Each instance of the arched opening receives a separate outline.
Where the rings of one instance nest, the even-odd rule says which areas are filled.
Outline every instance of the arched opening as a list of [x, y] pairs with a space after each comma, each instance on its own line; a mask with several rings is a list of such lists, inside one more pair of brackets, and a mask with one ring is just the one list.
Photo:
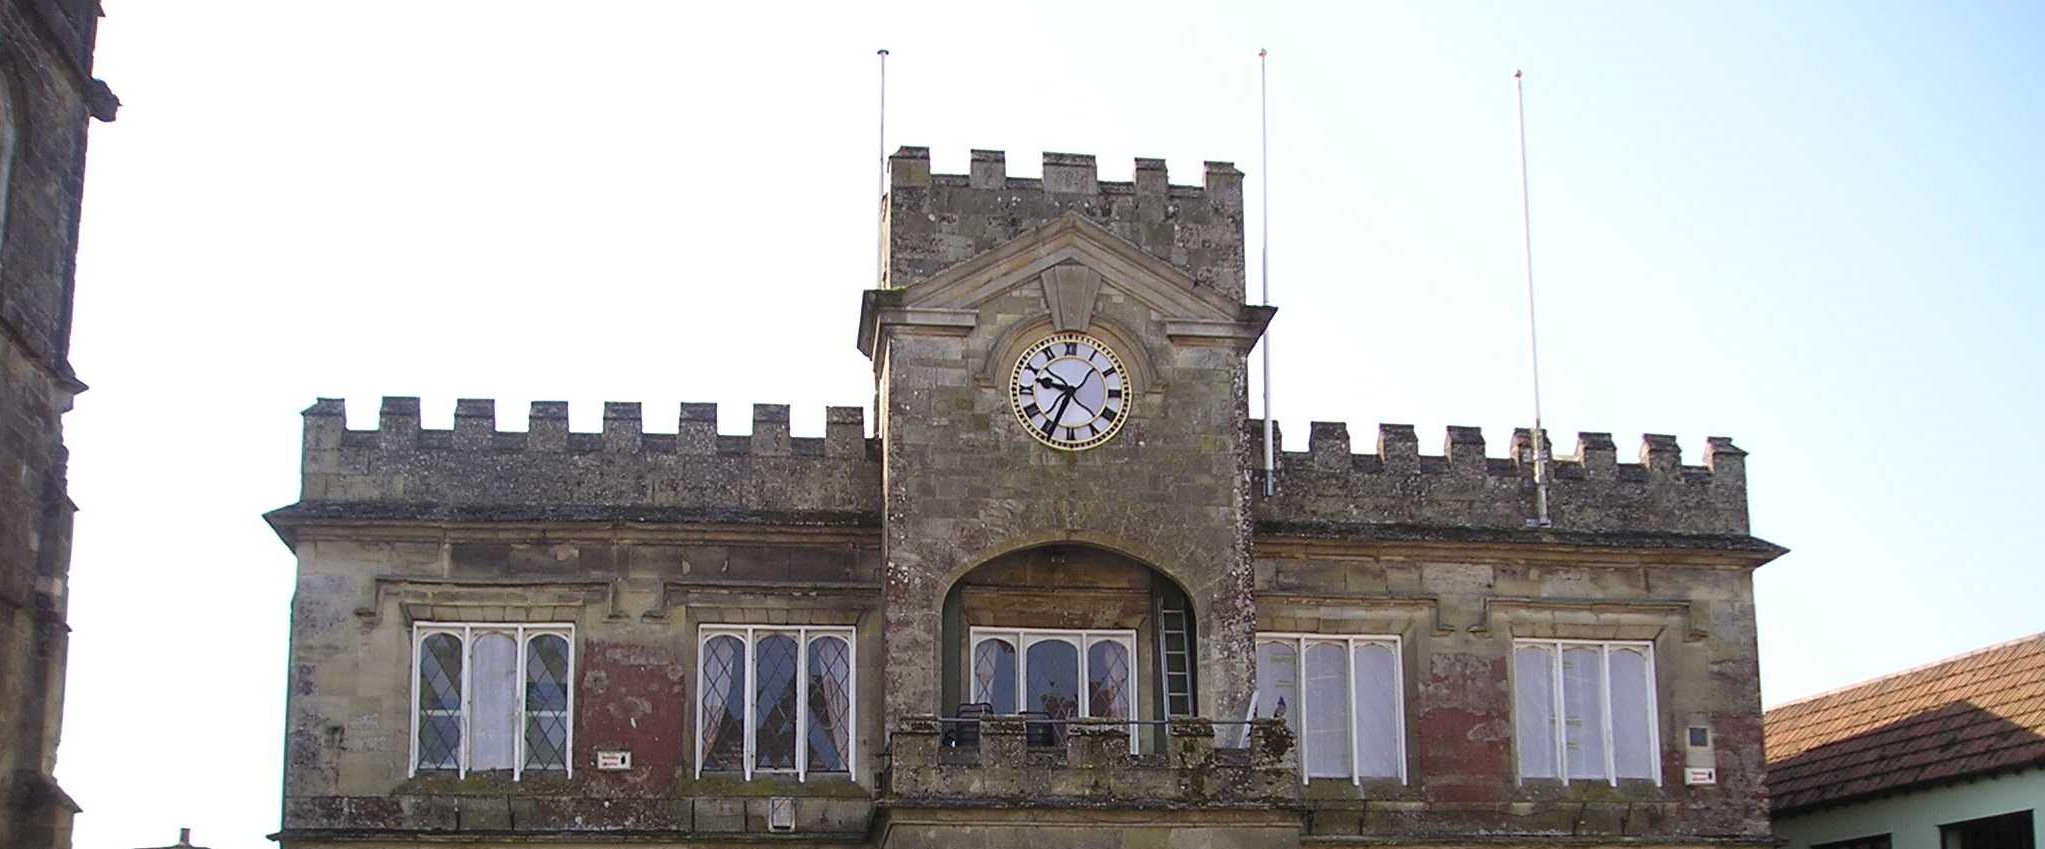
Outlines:
[[1161, 750], [1164, 729], [1156, 721], [1197, 713], [1196, 627], [1186, 591], [1162, 572], [1122, 554], [1087, 545], [1057, 544], [1017, 551], [994, 558], [967, 572], [950, 588], [944, 601], [939, 715], [950, 717], [984, 714], [1038, 716], [1051, 720], [1088, 719], [1133, 719], [1132, 745], [1148, 752]]

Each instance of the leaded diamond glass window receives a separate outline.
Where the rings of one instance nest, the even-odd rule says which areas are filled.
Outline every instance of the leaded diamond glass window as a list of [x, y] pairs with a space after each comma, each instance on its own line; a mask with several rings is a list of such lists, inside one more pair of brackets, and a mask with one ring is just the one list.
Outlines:
[[745, 746], [745, 707], [746, 653], [743, 638], [736, 636], [717, 636], [706, 642], [702, 662], [702, 758], [704, 769], [738, 770], [744, 768]]
[[515, 781], [527, 770], [570, 770], [573, 649], [568, 625], [420, 623], [415, 628], [418, 709], [414, 717], [415, 770], [507, 771]]
[[973, 664], [973, 702], [989, 704], [995, 713], [1012, 714], [1017, 711], [1016, 692], [1016, 652], [1013, 642], [1003, 638], [982, 638], [976, 645]]
[[1093, 642], [1088, 652], [1089, 715], [1093, 717], [1128, 718], [1130, 711], [1128, 650], [1118, 640], [1098, 639]]
[[[1043, 715], [1052, 719], [1131, 718], [1138, 714], [1137, 693], [1132, 668], [1135, 632], [1124, 630], [1100, 631], [975, 627], [970, 630], [971, 664], [965, 683], [973, 701], [990, 705], [996, 714]], [[1140, 736], [1132, 726], [1130, 743], [1133, 752], [1140, 744]]]
[[808, 728], [805, 734], [808, 748], [809, 771], [845, 772], [849, 761], [851, 704], [853, 696], [851, 689], [851, 656], [849, 644], [845, 639], [833, 636], [821, 636], [810, 639], [808, 663]]
[[569, 646], [566, 639], [557, 635], [546, 634], [532, 637], [527, 644], [525, 697], [524, 768], [537, 770], [566, 770], [568, 763]]
[[856, 712], [851, 632], [849, 628], [790, 626], [705, 626], [702, 634], [698, 771], [771, 772], [853, 772]]
[[453, 634], [435, 633], [420, 641], [419, 658], [418, 768], [456, 770], [459, 765], [462, 719], [461, 713], [462, 645], [460, 637]]
[[755, 746], [755, 768], [762, 770], [793, 770], [796, 764], [795, 733], [796, 727], [798, 646], [795, 639], [785, 634], [769, 634], [756, 641]]

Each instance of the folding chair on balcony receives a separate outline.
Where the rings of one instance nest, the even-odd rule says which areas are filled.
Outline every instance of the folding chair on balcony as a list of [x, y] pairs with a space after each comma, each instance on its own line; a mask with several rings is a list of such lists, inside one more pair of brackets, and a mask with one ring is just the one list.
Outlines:
[[981, 719], [994, 714], [992, 705], [984, 702], [962, 703], [957, 706], [955, 718], [947, 722], [943, 742], [946, 747], [978, 748], [981, 732]]

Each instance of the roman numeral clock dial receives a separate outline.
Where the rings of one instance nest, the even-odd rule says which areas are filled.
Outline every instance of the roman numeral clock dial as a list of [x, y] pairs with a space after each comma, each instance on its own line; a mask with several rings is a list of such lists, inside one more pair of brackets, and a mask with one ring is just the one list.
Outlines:
[[1101, 444], [1118, 432], [1127, 417], [1131, 402], [1129, 382], [1121, 360], [1105, 345], [1086, 334], [1060, 333], [1033, 344], [1017, 361], [1011, 381], [1012, 408], [1018, 421], [1034, 438], [1056, 449], [1078, 451]]

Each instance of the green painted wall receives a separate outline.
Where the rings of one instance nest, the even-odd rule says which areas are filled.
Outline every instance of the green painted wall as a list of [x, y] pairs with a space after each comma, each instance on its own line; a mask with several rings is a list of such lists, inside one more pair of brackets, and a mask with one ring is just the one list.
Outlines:
[[2025, 810], [2032, 810], [2036, 846], [2045, 847], [2045, 769], [2034, 768], [2023, 772], [1905, 793], [1866, 802], [1775, 818], [1775, 835], [1786, 842], [1784, 849], [1804, 849], [1817, 844], [1890, 833], [1893, 849], [1940, 849], [1940, 825]]

